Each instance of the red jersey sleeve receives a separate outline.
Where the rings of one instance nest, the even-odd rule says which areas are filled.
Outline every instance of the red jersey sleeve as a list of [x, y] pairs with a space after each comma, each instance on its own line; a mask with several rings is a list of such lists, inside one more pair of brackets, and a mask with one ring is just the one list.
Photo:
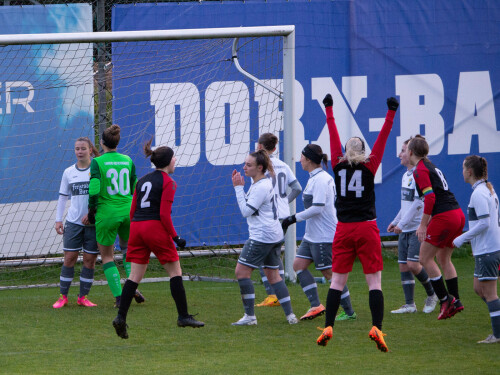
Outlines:
[[342, 150], [342, 146], [333, 114], [333, 107], [325, 107], [326, 111], [327, 126], [329, 130], [330, 140], [331, 161], [332, 169], [338, 164], [339, 160], [343, 155]]
[[165, 229], [170, 235], [173, 238], [177, 236], [172, 220], [171, 216], [172, 206], [176, 189], [176, 184], [165, 172], [163, 183], [163, 188], [160, 207], [160, 220], [162, 224]]
[[136, 209], [137, 199], [136, 195], [136, 191], [134, 191], [131, 207], [130, 214], [130, 220], [132, 221]]
[[416, 183], [419, 189], [422, 193], [424, 198], [424, 214], [431, 215], [434, 207], [435, 201], [435, 195], [432, 188], [432, 184], [430, 178], [429, 171], [423, 162], [423, 160], [420, 160], [413, 174]]
[[387, 140], [393, 125], [393, 122], [396, 112], [392, 110], [388, 110], [386, 116], [384, 124], [376, 140], [369, 158], [369, 161], [364, 165], [375, 175], [378, 168], [382, 160]]

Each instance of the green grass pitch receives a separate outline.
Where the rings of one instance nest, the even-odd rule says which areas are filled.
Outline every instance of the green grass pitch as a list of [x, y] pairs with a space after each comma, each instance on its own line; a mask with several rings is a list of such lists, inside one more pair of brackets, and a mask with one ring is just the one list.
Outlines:
[[[466, 309], [451, 319], [438, 321], [436, 312], [428, 315], [421, 312], [426, 293], [416, 281], [416, 301], [419, 312], [415, 314], [394, 315], [389, 312], [404, 303], [397, 262], [393, 259], [385, 260], [383, 287], [385, 299], [385, 316], [383, 329], [390, 352], [382, 354], [368, 337], [371, 321], [368, 305], [368, 291], [358, 262], [348, 282], [354, 307], [358, 315], [357, 321], [339, 322], [334, 326], [334, 337], [325, 348], [314, 343], [320, 332], [315, 328], [324, 324], [324, 317], [289, 326], [280, 307], [256, 308], [258, 326], [234, 327], [230, 324], [244, 315], [238, 285], [234, 283], [185, 282], [190, 312], [207, 325], [200, 329], [176, 327], [176, 311], [167, 282], [142, 284], [141, 289], [148, 301], [141, 305], [133, 304], [128, 317], [130, 339], [124, 340], [117, 337], [111, 323], [116, 314], [108, 286], [94, 286], [89, 299], [98, 304], [97, 308], [83, 308], [76, 305], [77, 286], [70, 289], [70, 304], [61, 310], [54, 310], [51, 306], [58, 296], [58, 288], [46, 288], [0, 291], [0, 374], [261, 374], [266, 373], [285, 374], [498, 374], [500, 363], [500, 344], [480, 345], [475, 342], [484, 338], [492, 331], [486, 306], [473, 292], [473, 258], [461, 257], [454, 260], [458, 272], [461, 297]], [[289, 287], [295, 314], [300, 316], [308, 310], [307, 299], [298, 285], [292, 283]], [[264, 287], [256, 284], [256, 295], [258, 302], [265, 297]], [[328, 286], [319, 284], [321, 301], [325, 302]]]

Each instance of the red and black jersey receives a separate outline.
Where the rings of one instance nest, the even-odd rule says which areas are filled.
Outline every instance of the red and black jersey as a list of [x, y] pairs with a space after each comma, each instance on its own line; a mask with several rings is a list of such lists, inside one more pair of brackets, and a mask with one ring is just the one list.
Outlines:
[[130, 215], [131, 222], [140, 221], [156, 220], [160, 221], [165, 229], [172, 237], [176, 237], [177, 235], [172, 222], [171, 215], [172, 206], [177, 185], [173, 179], [166, 173], [161, 171], [156, 170], [141, 178], [137, 183], [133, 198]]
[[384, 124], [378, 136], [371, 153], [366, 162], [351, 165], [346, 161], [340, 160], [343, 156], [341, 143], [333, 115], [333, 111], [332, 107], [326, 107], [328, 129], [330, 134], [331, 161], [334, 174], [336, 189], [336, 200], [335, 204], [338, 220], [345, 223], [354, 222], [358, 222], [376, 219], [375, 197], [374, 182], [375, 174], [382, 160], [383, 155], [388, 137], [392, 128], [395, 112], [391, 110], [387, 112]]
[[455, 198], [454, 194], [449, 190], [449, 186], [443, 173], [434, 165], [428, 160], [423, 159], [418, 162], [413, 174], [415, 180], [418, 193], [420, 197], [424, 196], [424, 214], [433, 215], [453, 210], [460, 208], [458, 203]]
[[350, 166], [349, 163], [344, 161], [336, 165], [333, 170], [335, 178], [336, 196], [335, 206], [337, 211], [337, 216], [338, 220], [345, 223], [372, 220], [376, 218], [374, 180], [374, 174], [366, 167], [365, 163]]

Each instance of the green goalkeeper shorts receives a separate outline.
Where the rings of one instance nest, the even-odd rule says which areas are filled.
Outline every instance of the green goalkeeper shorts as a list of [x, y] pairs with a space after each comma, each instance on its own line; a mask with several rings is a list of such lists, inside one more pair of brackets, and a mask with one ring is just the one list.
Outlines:
[[105, 246], [110, 246], [114, 244], [117, 236], [118, 235], [122, 241], [128, 241], [130, 230], [130, 218], [129, 214], [123, 215], [117, 215], [105, 210], [98, 210], [96, 217], [96, 238], [98, 243]]

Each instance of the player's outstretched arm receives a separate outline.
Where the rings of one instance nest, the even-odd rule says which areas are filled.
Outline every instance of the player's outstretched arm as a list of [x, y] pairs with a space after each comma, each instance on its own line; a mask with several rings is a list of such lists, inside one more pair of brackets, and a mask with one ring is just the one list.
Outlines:
[[334, 168], [338, 161], [343, 155], [342, 151], [342, 147], [338, 131], [333, 114], [333, 99], [331, 94], [327, 94], [323, 100], [323, 103], [325, 107], [327, 124], [329, 131], [330, 138], [331, 160], [332, 168]]
[[472, 239], [485, 231], [487, 231], [489, 227], [489, 217], [485, 217], [487, 218], [482, 218], [478, 220], [477, 224], [470, 230], [464, 233], [453, 240], [453, 245], [458, 248], [462, 246], [465, 242], [470, 242]]
[[387, 105], [388, 109], [385, 120], [384, 124], [376, 140], [370, 155], [370, 161], [366, 166], [375, 174], [382, 160], [387, 140], [393, 125], [394, 118], [397, 110], [399, 106], [399, 103], [395, 97], [391, 97], [387, 99]]

